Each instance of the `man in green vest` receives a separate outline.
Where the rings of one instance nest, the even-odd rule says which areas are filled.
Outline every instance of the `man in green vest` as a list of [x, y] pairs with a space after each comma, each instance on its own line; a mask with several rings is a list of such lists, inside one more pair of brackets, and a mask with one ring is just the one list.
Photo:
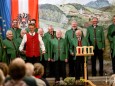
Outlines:
[[18, 21], [16, 19], [12, 21], [12, 28], [8, 29], [12, 31], [13, 35], [13, 39], [17, 39], [20, 35], [21, 30], [22, 29], [18, 28]]
[[[28, 21], [28, 25], [31, 24], [35, 24], [36, 26], [36, 20], [34, 19], [32, 19]], [[27, 28], [25, 29], [28, 34], [30, 30], [29, 29], [29, 28]], [[35, 27], [35, 32], [38, 32], [38, 28]]]
[[56, 38], [52, 39], [51, 42], [51, 58], [54, 63], [55, 68], [54, 66], [55, 72], [55, 81], [57, 84], [60, 80], [60, 76], [61, 74], [63, 81], [66, 76], [66, 63], [68, 60], [68, 56], [67, 45], [66, 40], [62, 38], [62, 34], [61, 30], [57, 30], [56, 33]]
[[111, 55], [112, 61], [112, 65], [113, 73], [115, 73], [115, 58], [113, 57], [113, 53], [114, 47], [115, 45], [113, 44], [115, 39], [113, 38], [115, 34], [115, 14], [113, 17], [113, 23], [109, 26], [108, 31], [107, 37], [108, 37], [110, 43]]
[[70, 53], [70, 49], [71, 39], [75, 38], [76, 37], [75, 32], [78, 28], [77, 27], [77, 22], [76, 21], [72, 21], [71, 25], [71, 29], [67, 31], [66, 30], [65, 37], [67, 43], [68, 49], [69, 59], [68, 57], [69, 67], [69, 76], [74, 77], [75, 76], [74, 65], [75, 67], [74, 62], [73, 58], [74, 58]]
[[[49, 43], [52, 39], [56, 38], [56, 32], [54, 30], [53, 26], [51, 24], [48, 28], [48, 32], [44, 34], [44, 36], [48, 41], [49, 39]], [[54, 75], [54, 71], [55, 73], [54, 69], [54, 65], [52, 61], [50, 61], [50, 77], [53, 77]]]
[[48, 40], [53, 39], [56, 37], [56, 32], [54, 30], [53, 26], [51, 24], [48, 28], [48, 32], [43, 35], [48, 39]]
[[3, 44], [2, 36], [0, 34], [0, 61], [3, 62], [7, 63], [7, 59], [6, 55], [5, 48]]
[[40, 57], [41, 59], [40, 60], [44, 67], [44, 77], [45, 79], [47, 75], [48, 76], [49, 71], [49, 67], [50, 55], [50, 45], [49, 40], [44, 37], [44, 32], [42, 28], [40, 28], [39, 27], [38, 32], [42, 38], [42, 40], [43, 40], [46, 52], [43, 54], [42, 55], [42, 51]]
[[9, 62], [13, 60], [14, 58], [18, 57], [18, 53], [19, 55], [18, 50], [17, 42], [14, 38], [13, 40], [13, 34], [11, 30], [8, 30], [6, 33], [6, 37], [7, 37], [4, 41], [3, 39], [3, 44], [6, 49], [6, 51], [8, 63], [9, 65]]
[[[22, 29], [20, 35], [20, 37], [16, 39], [18, 48], [19, 48], [20, 45], [22, 41], [24, 35], [27, 33], [26, 30]], [[27, 60], [26, 59], [25, 53], [21, 52], [19, 52], [20, 56], [23, 60]], [[25, 44], [25, 46], [26, 46], [26, 45]], [[24, 46], [24, 48], [25, 48], [25, 47]]]
[[99, 18], [95, 17], [93, 18], [92, 19], [92, 25], [87, 28], [87, 32], [86, 36], [89, 41], [90, 45], [93, 46], [94, 46], [94, 57], [93, 55], [91, 59], [92, 65], [92, 76], [96, 76], [97, 73], [96, 68], [96, 60], [98, 56], [99, 62], [99, 75], [102, 76], [103, 76], [103, 51], [105, 47], [105, 40], [104, 36], [103, 27], [98, 25], [98, 19]]
[[75, 66], [74, 70], [75, 68], [74, 72], [75, 70], [75, 75], [76, 83], [77, 85], [80, 79], [80, 77], [84, 77], [84, 56], [76, 56], [76, 53], [82, 53], [80, 49], [79, 48], [77, 52], [76, 47], [80, 46], [78, 47], [84, 46], [88, 46], [89, 45], [88, 40], [84, 37], [82, 35], [82, 31], [80, 30], [78, 30], [75, 32], [76, 36], [76, 37], [71, 40], [70, 50], [70, 54], [75, 57], [73, 58], [75, 65]]

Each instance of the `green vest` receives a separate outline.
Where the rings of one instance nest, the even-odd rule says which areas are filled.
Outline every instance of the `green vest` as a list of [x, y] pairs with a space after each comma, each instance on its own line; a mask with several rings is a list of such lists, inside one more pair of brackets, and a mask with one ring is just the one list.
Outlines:
[[115, 34], [113, 37], [113, 41], [112, 46], [113, 44], [113, 50], [112, 57], [115, 57]]
[[[11, 55], [11, 59], [17, 58], [16, 57], [18, 53], [18, 48], [16, 40], [13, 40], [11, 41], [7, 39], [5, 39], [4, 41], [3, 39], [3, 44], [6, 48], [6, 52], [8, 56], [8, 54]], [[13, 43], [14, 41], [14, 45]]]
[[[97, 26], [94, 30], [94, 27], [92, 25], [87, 28], [87, 32], [86, 36], [87, 40], [89, 40], [90, 45], [93, 46], [94, 46], [94, 49], [96, 44], [98, 45], [96, 46], [100, 49], [105, 48], [105, 40], [104, 36], [103, 27], [99, 26]], [[95, 29], [95, 33], [94, 31]]]
[[108, 29], [108, 33], [107, 36], [110, 43], [110, 48], [113, 49], [113, 45], [114, 47], [113, 42], [115, 39], [113, 39], [113, 34], [114, 36], [113, 31], [115, 34], [115, 24], [111, 24]]
[[44, 37], [42, 37], [42, 39], [44, 43], [46, 53], [43, 55], [42, 54], [42, 50], [41, 52], [40, 59], [41, 61], [44, 56], [45, 61], [48, 61], [48, 58], [50, 58], [50, 45], [49, 40]]
[[56, 38], [56, 33], [57, 32], [53, 31], [53, 35], [52, 35], [48, 32], [44, 34], [44, 37], [49, 40]]
[[68, 45], [67, 44], [68, 47], [68, 49], [69, 51], [71, 40], [72, 39], [75, 37], [76, 37], [75, 32], [76, 30], [71, 29], [67, 31], [66, 30], [65, 37], [66, 41]]
[[3, 41], [1, 36], [0, 38], [0, 61], [7, 63], [7, 58], [4, 46], [3, 45]]
[[21, 29], [19, 28], [15, 30], [16, 29], [11, 28], [8, 30], [11, 30], [13, 34], [13, 39], [16, 39], [20, 37], [20, 35]]
[[[22, 41], [22, 38], [20, 37], [16, 39], [18, 48], [18, 50]], [[26, 60], [26, 55], [19, 51], [19, 55], [20, 55], [22, 59]]]
[[[74, 53], [75, 57], [74, 56], [73, 60], [76, 60], [76, 54], [78, 51], [77, 52], [76, 48], [78, 45], [78, 39], [76, 37], [71, 40], [70, 49], [70, 53]], [[82, 46], [89, 46], [89, 43], [85, 37], [82, 37], [81, 40]]]
[[57, 38], [55, 38], [51, 40], [51, 58], [55, 60], [53, 61], [61, 60], [59, 61], [63, 61], [68, 58], [67, 44], [65, 40], [66, 39], [61, 38], [59, 41]]

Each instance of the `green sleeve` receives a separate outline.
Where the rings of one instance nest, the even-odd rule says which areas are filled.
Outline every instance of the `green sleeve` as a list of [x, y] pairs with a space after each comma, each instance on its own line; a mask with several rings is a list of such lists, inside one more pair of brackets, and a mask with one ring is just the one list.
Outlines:
[[89, 42], [90, 33], [89, 35], [89, 28], [87, 28], [86, 38]]
[[48, 52], [47, 50], [48, 54], [48, 58], [51, 58], [51, 52], [50, 54], [51, 50], [50, 42], [51, 41], [47, 40], [48, 44], [47, 47], [48, 45]]
[[54, 49], [53, 43], [52, 45], [53, 40], [51, 40], [50, 43], [50, 56], [52, 60], [53, 58], [53, 47]]
[[111, 35], [111, 26], [109, 26], [108, 31], [107, 38], [108, 36], [109, 41], [111, 41], [112, 43], [113, 39]]
[[74, 53], [73, 47], [74, 47], [73, 43], [73, 39], [72, 38], [70, 45], [70, 50], [69, 48], [70, 54], [73, 53]]
[[103, 41], [102, 45], [103, 43], [103, 48], [105, 48], [105, 38], [103, 28], [102, 29], [102, 43]]
[[66, 59], [68, 59], [68, 52], [67, 43], [65, 39], [65, 45], [66, 55]]

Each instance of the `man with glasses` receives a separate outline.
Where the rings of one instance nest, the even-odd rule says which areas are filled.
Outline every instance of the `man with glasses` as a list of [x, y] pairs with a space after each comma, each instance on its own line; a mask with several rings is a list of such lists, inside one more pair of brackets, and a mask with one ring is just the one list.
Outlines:
[[112, 61], [112, 65], [113, 73], [115, 73], [115, 59], [113, 55], [114, 54], [113, 51], [114, 47], [113, 49], [114, 45], [113, 43], [114, 41], [113, 37], [115, 36], [115, 14], [113, 17], [113, 23], [109, 26], [108, 31], [108, 32], [107, 36], [110, 43], [111, 55]]
[[105, 47], [105, 40], [104, 36], [103, 27], [98, 25], [98, 18], [97, 17], [93, 17], [92, 20], [92, 25], [87, 28], [87, 35], [86, 36], [90, 44], [90, 46], [94, 46], [94, 57], [93, 55], [91, 59], [92, 65], [92, 76], [96, 76], [97, 73], [96, 68], [96, 60], [98, 56], [99, 64], [99, 75], [102, 76], [103, 76], [103, 51]]

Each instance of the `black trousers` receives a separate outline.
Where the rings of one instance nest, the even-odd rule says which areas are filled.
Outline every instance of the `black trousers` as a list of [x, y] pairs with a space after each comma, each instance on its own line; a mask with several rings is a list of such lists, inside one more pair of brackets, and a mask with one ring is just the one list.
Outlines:
[[69, 60], [68, 58], [69, 68], [69, 76], [71, 77], [75, 77], [75, 68], [74, 59], [73, 58], [75, 57], [69, 54]]
[[84, 77], [84, 57], [82, 56], [77, 56], [75, 62], [75, 79], [78, 80], [79, 80], [81, 76]]
[[97, 45], [94, 50], [94, 57], [93, 55], [91, 59], [92, 65], [92, 76], [96, 76], [97, 73], [96, 68], [96, 60], [98, 57], [99, 63], [99, 75], [102, 76], [103, 76], [103, 50], [102, 49], [98, 49]]
[[11, 61], [11, 54], [7, 54], [7, 64], [9, 65]]
[[50, 60], [49, 65], [49, 77], [54, 77], [55, 75], [55, 68], [54, 70], [55, 66], [54, 62], [51, 62]]
[[63, 80], [66, 78], [66, 63], [63, 61], [56, 61], [54, 62], [55, 66], [55, 81], [59, 81], [60, 79], [61, 76]]
[[111, 54], [112, 64], [112, 68], [114, 74], [115, 72], [115, 55], [113, 58], [113, 49], [111, 49]]
[[114, 75], [115, 73], [115, 57], [113, 57], [112, 60], [112, 68]]
[[49, 70], [50, 72], [49, 67], [49, 62], [45, 60], [43, 56], [42, 55], [42, 59], [41, 63], [44, 67], [44, 73], [43, 78], [45, 78], [49, 76]]
[[40, 61], [40, 57], [36, 57], [32, 56], [34, 57], [26, 57], [26, 63], [29, 62], [33, 64], [35, 63], [39, 63]]

